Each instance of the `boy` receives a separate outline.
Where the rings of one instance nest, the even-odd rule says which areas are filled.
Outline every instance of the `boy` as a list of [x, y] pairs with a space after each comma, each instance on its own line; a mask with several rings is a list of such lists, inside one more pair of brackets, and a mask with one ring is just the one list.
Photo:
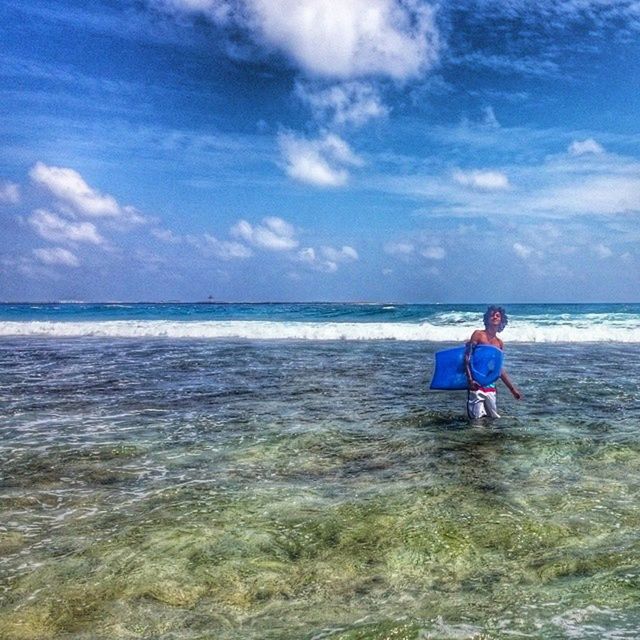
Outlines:
[[[503, 341], [497, 337], [497, 333], [502, 331], [508, 323], [507, 315], [503, 307], [489, 306], [484, 315], [485, 330], [475, 330], [466, 345], [464, 364], [469, 386], [467, 402], [467, 413], [469, 418], [473, 420], [485, 417], [496, 418], [500, 417], [497, 412], [495, 383], [484, 388], [473, 379], [470, 364], [471, 354], [477, 344], [488, 344], [503, 350]], [[521, 392], [513, 385], [504, 368], [499, 376], [516, 399], [521, 399]]]

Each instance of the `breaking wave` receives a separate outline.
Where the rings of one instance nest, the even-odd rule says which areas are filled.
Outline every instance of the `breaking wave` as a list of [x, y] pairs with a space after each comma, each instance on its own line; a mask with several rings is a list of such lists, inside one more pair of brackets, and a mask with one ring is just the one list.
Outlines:
[[[199, 321], [142, 320], [61, 322], [55, 321], [0, 321], [0, 336], [26, 336], [126, 338], [218, 339], [277, 340], [307, 340], [324, 341], [347, 340], [379, 340], [461, 342], [467, 339], [474, 328], [478, 328], [477, 317], [475, 322], [467, 321], [451, 324], [384, 322]], [[601, 317], [587, 320], [583, 317], [578, 321], [549, 322], [548, 318], [543, 322], [518, 322], [508, 326], [502, 336], [506, 342], [566, 343], [607, 342], [640, 343], [640, 321], [634, 317], [625, 322], [603, 322]]]

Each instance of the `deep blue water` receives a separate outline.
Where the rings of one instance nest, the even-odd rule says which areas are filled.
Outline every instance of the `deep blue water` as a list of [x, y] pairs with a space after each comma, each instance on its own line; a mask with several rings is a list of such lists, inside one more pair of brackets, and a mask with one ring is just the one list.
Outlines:
[[[444, 314], [457, 313], [476, 313], [482, 315], [487, 305], [481, 304], [408, 304], [378, 303], [258, 303], [254, 304], [198, 303], [70, 303], [8, 304], [0, 304], [0, 320], [32, 321], [36, 320], [85, 321], [112, 320], [260, 320], [334, 322], [365, 322], [369, 321], [406, 322], [436, 321]], [[524, 317], [553, 317], [623, 314], [636, 318], [640, 316], [640, 304], [537, 304], [504, 304], [513, 320]]]

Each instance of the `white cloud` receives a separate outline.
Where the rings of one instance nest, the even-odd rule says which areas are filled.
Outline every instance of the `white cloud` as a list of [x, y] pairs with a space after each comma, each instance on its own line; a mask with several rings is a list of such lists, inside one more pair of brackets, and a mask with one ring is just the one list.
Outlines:
[[286, 172], [292, 178], [299, 181], [317, 186], [332, 187], [342, 186], [347, 182], [349, 175], [346, 166], [362, 166], [362, 161], [351, 149], [347, 143], [335, 134], [326, 134], [317, 140], [310, 140], [298, 137], [291, 133], [279, 135], [279, 145], [286, 162]]
[[574, 156], [579, 156], [587, 154], [593, 154], [598, 155], [604, 153], [604, 148], [592, 138], [581, 141], [574, 141], [569, 145], [568, 150], [569, 153]]
[[92, 189], [76, 171], [66, 168], [48, 166], [39, 161], [31, 170], [29, 175], [36, 184], [45, 188], [62, 201], [70, 205], [79, 213], [93, 217], [117, 217], [121, 214], [121, 210], [115, 199], [111, 196], [102, 194]]
[[389, 110], [383, 103], [377, 90], [372, 84], [363, 82], [353, 81], [320, 88], [307, 84], [297, 83], [296, 92], [299, 98], [310, 106], [317, 120], [330, 120], [333, 124], [338, 126], [350, 124], [359, 127], [371, 119], [387, 116]]
[[[249, 25], [256, 39], [283, 52], [300, 68], [309, 74], [328, 77], [351, 78], [373, 75], [382, 75], [400, 80], [417, 75], [437, 62], [439, 50], [439, 37], [432, 8], [418, 0], [351, 0], [339, 3], [332, 0], [240, 0], [236, 16], [245, 26]], [[229, 11], [224, 11], [225, 2], [211, 2], [206, 14], [221, 23], [229, 18]], [[195, 0], [186, 0], [185, 5], [193, 4]]]
[[385, 253], [394, 256], [405, 256], [413, 254], [415, 250], [414, 244], [407, 242], [390, 242], [384, 245], [384, 249]]
[[53, 248], [46, 248], [34, 249], [33, 253], [39, 261], [47, 265], [60, 265], [74, 267], [78, 267], [80, 263], [76, 255], [64, 248], [58, 247]]
[[298, 242], [295, 237], [295, 230], [289, 223], [278, 217], [267, 217], [262, 220], [262, 225], [253, 225], [245, 220], [240, 220], [231, 230], [231, 234], [235, 237], [240, 238], [257, 247], [274, 251], [284, 251], [293, 249], [298, 246]]
[[243, 244], [238, 242], [220, 240], [211, 234], [205, 233], [204, 237], [206, 244], [206, 248], [211, 251], [215, 256], [224, 260], [241, 259], [252, 257], [253, 253], [250, 248]]
[[312, 267], [313, 269], [330, 273], [335, 273], [338, 268], [338, 263], [331, 261], [322, 259], [312, 247], [309, 247], [302, 249], [298, 252], [297, 257], [299, 261]]
[[593, 246], [592, 248], [596, 256], [601, 259], [605, 259], [611, 257], [613, 254], [612, 250], [607, 246], [601, 243], [600, 243]]
[[308, 247], [300, 250], [297, 254], [297, 259], [319, 271], [333, 273], [337, 271], [340, 264], [351, 262], [358, 260], [359, 256], [356, 250], [352, 247], [346, 245], [338, 249], [328, 246], [322, 246], [318, 252], [312, 247]]
[[[616, 155], [609, 152], [586, 159], [562, 153], [544, 158], [540, 163], [528, 164], [515, 163], [504, 170], [511, 188], [490, 190], [486, 189], [462, 188], [450, 173], [449, 180], [435, 171], [431, 174], [418, 171], [406, 170], [407, 162], [403, 159], [397, 162], [398, 170], [364, 176], [373, 187], [385, 192], [393, 192], [420, 198], [425, 204], [415, 212], [423, 216], [447, 215], [468, 217], [472, 215], [521, 217], [526, 216], [548, 216], [571, 217], [583, 215], [611, 216], [640, 213], [640, 162], [634, 157]], [[500, 143], [508, 146], [510, 138], [518, 137], [520, 129], [510, 130], [501, 129], [498, 134]], [[542, 140], [550, 143], [557, 141], [558, 131], [553, 131], [543, 135]], [[472, 183], [474, 178], [459, 172], [458, 181]]]
[[303, 262], [310, 264], [316, 263], [317, 258], [316, 254], [315, 249], [311, 247], [306, 248], [302, 249], [298, 252], [298, 259]]
[[280, 49], [290, 56], [300, 68], [312, 75], [347, 79], [373, 75], [381, 75], [401, 80], [418, 75], [436, 61], [438, 54], [438, 36], [432, 8], [417, 0], [351, 0], [339, 3], [334, 0], [281, 0], [275, 4], [272, 0], [248, 0], [247, 2], [258, 21], [258, 28], [267, 43]]
[[91, 244], [100, 245], [104, 244], [105, 240], [99, 233], [95, 225], [89, 222], [71, 222], [62, 218], [56, 214], [43, 209], [38, 209], [29, 217], [28, 222], [38, 235], [48, 240], [55, 242], [90, 243]]
[[17, 204], [20, 200], [20, 190], [19, 185], [14, 183], [9, 182], [0, 183], [0, 202], [11, 204]]
[[45, 165], [39, 161], [31, 170], [29, 175], [34, 183], [50, 192], [54, 196], [64, 205], [69, 206], [78, 214], [94, 218], [103, 218], [120, 219], [124, 221], [137, 224], [145, 221], [144, 217], [132, 206], [120, 206], [113, 196], [102, 194], [89, 186], [79, 173], [72, 169]]
[[526, 261], [534, 253], [534, 249], [529, 246], [523, 244], [516, 241], [512, 246], [513, 250], [517, 256]]
[[442, 260], [446, 255], [446, 251], [442, 247], [436, 246], [430, 246], [421, 250], [420, 253], [423, 257], [433, 260]]
[[346, 245], [338, 249], [324, 245], [321, 249], [323, 257], [328, 260], [339, 263], [344, 262], [354, 261], [359, 259], [359, 255], [355, 249]]
[[454, 181], [461, 185], [482, 191], [502, 191], [509, 188], [509, 181], [507, 176], [502, 172], [486, 170], [473, 170], [465, 172], [461, 170], [456, 170], [453, 174]]
[[177, 244], [182, 242], [182, 238], [170, 230], [166, 229], [157, 229], [151, 229], [151, 234], [158, 239], [168, 244]]
[[310, 75], [335, 78], [348, 79], [379, 75], [399, 80], [417, 76], [436, 62], [439, 54], [439, 36], [432, 7], [419, 0], [350, 0], [346, 3], [330, 0], [227, 0], [148, 0], [152, 3], [172, 11], [201, 12], [218, 25], [232, 24], [249, 32], [257, 43], [282, 52], [298, 67]]
[[385, 244], [383, 250], [389, 255], [405, 260], [413, 256], [418, 255], [428, 259], [437, 261], [442, 260], [446, 257], [446, 250], [441, 246], [432, 240], [422, 237], [417, 239], [416, 243], [409, 241], [393, 241]]
[[534, 198], [528, 203], [531, 209], [571, 214], [579, 214], [590, 213], [607, 215], [640, 211], [640, 178], [621, 175], [596, 175], [571, 184], [550, 189], [544, 194]]

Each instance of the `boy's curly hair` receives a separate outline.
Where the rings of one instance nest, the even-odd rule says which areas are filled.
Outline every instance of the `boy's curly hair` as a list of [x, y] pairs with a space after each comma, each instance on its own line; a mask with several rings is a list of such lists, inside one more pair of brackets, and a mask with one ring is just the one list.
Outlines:
[[501, 315], [501, 322], [497, 330], [499, 333], [506, 327], [508, 323], [508, 319], [507, 314], [504, 308], [496, 305], [490, 305], [487, 309], [483, 317], [485, 327], [489, 326], [491, 316], [495, 311], [499, 311]]

